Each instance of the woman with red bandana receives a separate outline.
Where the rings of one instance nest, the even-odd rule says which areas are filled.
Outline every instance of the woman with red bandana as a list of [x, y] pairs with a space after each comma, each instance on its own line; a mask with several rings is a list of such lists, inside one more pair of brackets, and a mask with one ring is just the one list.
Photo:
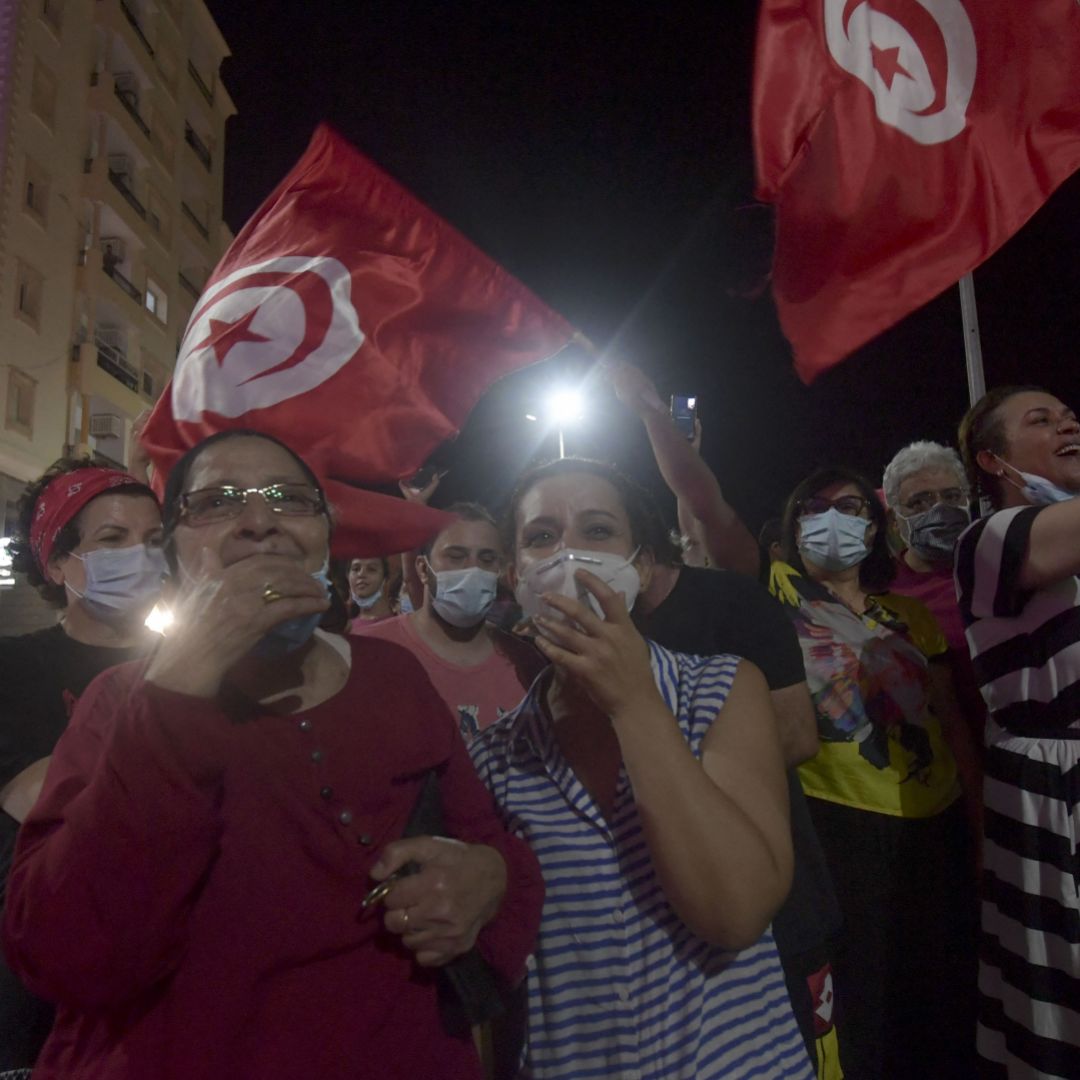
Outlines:
[[[154, 638], [143, 625], [159, 594], [165, 565], [161, 545], [161, 514], [153, 492], [128, 472], [96, 467], [89, 459], [61, 459], [27, 489], [19, 503], [17, 524], [11, 547], [15, 567], [61, 615], [55, 627], [18, 637], [0, 638], [0, 888], [5, 887], [18, 827], [39, 793], [52, 749], [66, 727], [74, 704], [88, 684], [102, 671], [146, 653]], [[32, 996], [0, 960], [0, 1077], [10, 1070], [30, 1068], [52, 1025], [52, 1007]]]

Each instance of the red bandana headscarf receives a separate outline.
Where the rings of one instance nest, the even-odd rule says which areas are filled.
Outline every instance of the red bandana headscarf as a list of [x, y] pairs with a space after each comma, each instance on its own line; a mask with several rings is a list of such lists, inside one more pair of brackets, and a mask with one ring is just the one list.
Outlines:
[[39, 569], [44, 574], [59, 533], [91, 500], [113, 488], [129, 485], [142, 485], [138, 478], [119, 470], [91, 467], [59, 475], [50, 482], [38, 497], [30, 530], [30, 546]]

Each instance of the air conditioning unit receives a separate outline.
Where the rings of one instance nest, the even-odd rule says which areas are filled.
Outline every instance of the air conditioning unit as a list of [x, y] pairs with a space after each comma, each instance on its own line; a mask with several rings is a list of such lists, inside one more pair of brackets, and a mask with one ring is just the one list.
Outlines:
[[101, 237], [101, 245], [103, 253], [109, 255], [118, 262], [123, 262], [126, 258], [126, 244], [124, 239], [120, 237]]
[[108, 154], [108, 166], [109, 172], [124, 177], [129, 177], [132, 172], [131, 159], [125, 154]]
[[120, 438], [123, 434], [123, 422], [120, 416], [112, 414], [97, 414], [90, 417], [90, 435], [96, 438]]

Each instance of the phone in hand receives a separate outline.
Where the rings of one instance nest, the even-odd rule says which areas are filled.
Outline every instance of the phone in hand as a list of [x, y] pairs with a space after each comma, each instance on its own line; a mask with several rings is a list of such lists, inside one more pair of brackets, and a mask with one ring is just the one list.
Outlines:
[[405, 482], [408, 487], [421, 492], [435, 477], [438, 471], [435, 466], [425, 465], [419, 469], [416, 473]]
[[695, 430], [696, 396], [672, 395], [671, 400], [671, 416], [677, 429], [689, 440], [693, 439]]

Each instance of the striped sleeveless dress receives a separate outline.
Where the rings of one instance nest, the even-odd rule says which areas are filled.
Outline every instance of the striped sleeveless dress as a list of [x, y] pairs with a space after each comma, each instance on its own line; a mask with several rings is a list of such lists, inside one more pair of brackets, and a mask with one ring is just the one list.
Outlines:
[[1017, 580], [1038, 506], [1001, 510], [969, 527], [957, 549], [956, 586], [974, 669], [989, 711], [984, 789], [985, 827], [978, 1047], [988, 1077], [1029, 1078], [1080, 1078], [1080, 751], [1080, 581], [1072, 577], [1034, 593], [1021, 590]]
[[[792, 1012], [776, 947], [769, 932], [750, 948], [730, 953], [701, 941], [684, 926], [666, 902], [654, 872], [626, 771], [620, 777], [613, 820], [607, 823], [560, 753], [540, 701], [545, 680], [539, 679], [517, 709], [481, 734], [470, 747], [478, 772], [494, 794], [508, 828], [530, 842], [544, 872], [546, 896], [538, 946], [529, 964], [527, 1045], [520, 1077], [550, 1080], [585, 1078], [633, 1080], [813, 1080], [813, 1070]], [[673, 653], [650, 642], [653, 673], [663, 697], [695, 755], [729, 692], [739, 660], [730, 656], [702, 658]]]

